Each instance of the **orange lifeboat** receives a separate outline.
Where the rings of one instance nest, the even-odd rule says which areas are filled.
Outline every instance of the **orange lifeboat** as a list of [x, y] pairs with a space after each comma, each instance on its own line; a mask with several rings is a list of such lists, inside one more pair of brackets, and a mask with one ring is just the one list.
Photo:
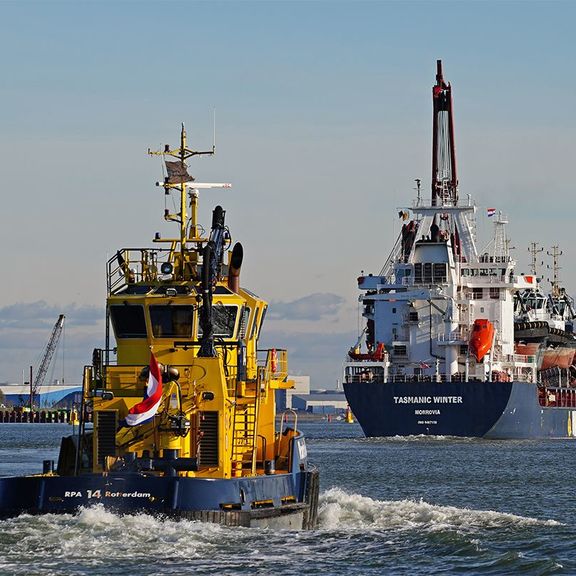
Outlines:
[[384, 344], [378, 341], [376, 349], [372, 352], [366, 353], [361, 353], [354, 350], [350, 350], [348, 354], [351, 359], [356, 360], [362, 361], [366, 360], [373, 361], [383, 361], [385, 349]]
[[477, 319], [474, 323], [470, 339], [469, 346], [471, 352], [479, 363], [482, 360], [486, 354], [490, 351], [494, 336], [494, 326], [488, 319]]

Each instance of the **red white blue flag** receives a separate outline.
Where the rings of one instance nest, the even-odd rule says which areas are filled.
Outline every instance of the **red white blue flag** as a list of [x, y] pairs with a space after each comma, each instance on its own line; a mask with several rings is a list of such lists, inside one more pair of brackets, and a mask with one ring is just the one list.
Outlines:
[[489, 208], [488, 207], [487, 212], [488, 217], [491, 217], [495, 215], [496, 211], [496, 209], [494, 208]]
[[146, 391], [143, 400], [131, 408], [125, 420], [128, 426], [133, 426], [141, 424], [152, 418], [157, 412], [162, 400], [162, 380], [158, 363], [153, 353], [151, 353], [148, 382]]

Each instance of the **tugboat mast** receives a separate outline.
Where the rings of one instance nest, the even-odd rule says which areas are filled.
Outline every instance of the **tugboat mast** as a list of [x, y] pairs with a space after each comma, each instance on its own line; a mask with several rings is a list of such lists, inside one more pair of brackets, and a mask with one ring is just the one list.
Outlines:
[[544, 248], [538, 248], [538, 242], [531, 242], [530, 246], [528, 249], [531, 255], [531, 265], [530, 270], [532, 275], [537, 276], [537, 266], [538, 268], [537, 255], [538, 253], [543, 252]]
[[559, 257], [564, 253], [559, 248], [558, 244], [554, 246], [552, 246], [552, 252], [547, 251], [547, 255], [552, 256], [553, 261], [552, 268], [553, 274], [553, 278], [551, 282], [552, 289], [551, 293], [554, 298], [558, 298], [561, 294], [559, 278], [559, 272], [561, 268], [559, 265]]
[[[180, 240], [155, 238], [154, 242], [168, 242], [174, 245], [175, 241], [180, 243], [180, 259], [179, 266], [175, 266], [175, 273], [176, 277], [183, 280], [186, 261], [186, 246], [188, 241], [201, 243], [207, 240], [198, 236], [198, 188], [230, 187], [230, 184], [202, 184], [194, 183], [194, 178], [188, 174], [186, 160], [196, 155], [215, 155], [215, 145], [212, 146], [212, 150], [204, 151], [197, 151], [188, 148], [184, 124], [182, 122], [180, 148], [170, 149], [169, 145], [165, 145], [164, 151], [156, 151], [148, 150], [148, 155], [170, 156], [176, 158], [176, 162], [166, 161], [168, 175], [164, 179], [163, 183], [158, 182], [157, 186], [164, 186], [165, 195], [169, 195], [171, 190], [178, 190], [180, 194], [180, 212], [172, 215], [167, 208], [164, 215], [165, 220], [178, 222], [180, 226]], [[190, 195], [190, 216], [188, 218], [186, 202], [186, 188], [192, 188]], [[190, 226], [187, 233], [188, 222]]]

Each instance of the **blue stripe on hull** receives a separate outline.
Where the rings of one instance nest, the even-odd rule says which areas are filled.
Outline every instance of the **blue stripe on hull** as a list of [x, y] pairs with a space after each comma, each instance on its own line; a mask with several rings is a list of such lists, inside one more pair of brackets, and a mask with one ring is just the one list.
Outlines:
[[344, 390], [351, 409], [367, 436], [441, 435], [495, 438], [522, 438], [569, 437], [571, 409], [545, 408], [539, 406], [537, 384], [521, 382], [484, 382], [470, 381], [437, 383], [423, 382], [398, 382], [382, 384], [373, 382], [345, 383]]

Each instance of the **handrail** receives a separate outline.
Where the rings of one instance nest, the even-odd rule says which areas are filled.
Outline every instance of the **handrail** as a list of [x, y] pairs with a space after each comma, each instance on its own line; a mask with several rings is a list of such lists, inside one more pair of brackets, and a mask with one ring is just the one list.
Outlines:
[[[294, 426], [293, 428], [295, 432], [297, 429], [297, 419], [298, 417], [296, 411], [292, 409], [287, 409], [282, 412], [278, 434], [281, 435], [283, 432], [283, 426], [290, 412], [292, 414], [294, 421]], [[279, 454], [280, 442], [277, 442], [277, 451], [276, 456], [280, 455]]]

